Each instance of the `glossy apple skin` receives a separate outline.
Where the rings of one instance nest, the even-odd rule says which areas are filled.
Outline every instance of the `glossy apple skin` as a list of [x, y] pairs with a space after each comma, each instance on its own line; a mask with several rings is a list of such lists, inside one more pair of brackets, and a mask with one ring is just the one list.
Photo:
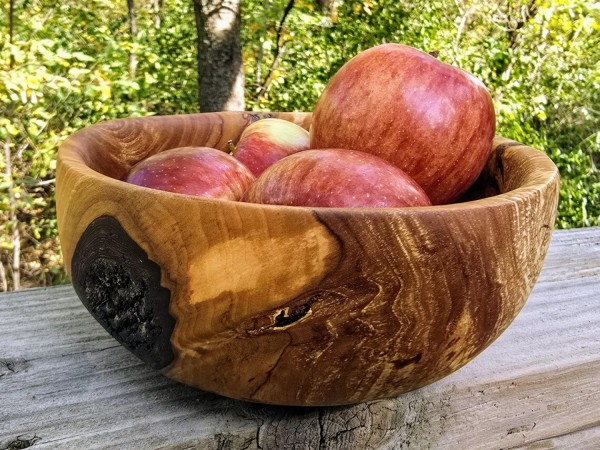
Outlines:
[[396, 207], [427, 206], [431, 205], [427, 196], [417, 183], [401, 170], [380, 158], [363, 152], [341, 149], [326, 149], [322, 150], [308, 150], [291, 155], [279, 161], [266, 170], [252, 185], [244, 197], [244, 201], [255, 203], [298, 206], [325, 207]]
[[247, 127], [242, 134], [234, 152], [234, 156], [247, 167], [255, 176], [259, 176], [265, 169], [286, 156], [309, 148], [310, 140], [308, 131], [296, 124], [285, 120], [273, 118], [269, 118], [255, 121]]
[[161, 152], [143, 160], [134, 166], [125, 180], [133, 184], [150, 188], [205, 198], [239, 201], [255, 179], [251, 172], [232, 156], [224, 152], [206, 147], [182, 147]]
[[344, 148], [365, 151], [388, 160], [414, 178], [427, 193], [433, 204], [444, 204], [454, 201], [471, 186], [480, 174], [491, 152], [495, 129], [495, 113], [491, 97], [484, 85], [471, 74], [442, 62], [430, 55], [408, 46], [397, 44], [384, 44], [364, 51], [346, 63], [332, 78], [318, 101], [313, 114], [311, 129], [311, 148]]

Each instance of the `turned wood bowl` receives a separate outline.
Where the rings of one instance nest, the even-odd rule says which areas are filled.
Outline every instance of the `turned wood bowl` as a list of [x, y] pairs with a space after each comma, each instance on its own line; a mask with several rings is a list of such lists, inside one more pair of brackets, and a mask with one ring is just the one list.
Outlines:
[[244, 127], [260, 117], [275, 116], [309, 127], [310, 113], [259, 114], [230, 112], [116, 120], [91, 126], [70, 137], [59, 149], [57, 183], [58, 226], [66, 268], [81, 302], [110, 334], [143, 361], [181, 383], [237, 399], [282, 405], [324, 405], [347, 404], [394, 396], [434, 382], [461, 368], [495, 340], [508, 326], [522, 308], [540, 272], [547, 251], [556, 213], [559, 184], [558, 168], [542, 152], [498, 136], [488, 164], [477, 183], [460, 202], [443, 206], [375, 209], [315, 208], [263, 205], [202, 199], [140, 187], [121, 181], [135, 163], [152, 154], [179, 146], [207, 146], [225, 150], [229, 140], [237, 141]]

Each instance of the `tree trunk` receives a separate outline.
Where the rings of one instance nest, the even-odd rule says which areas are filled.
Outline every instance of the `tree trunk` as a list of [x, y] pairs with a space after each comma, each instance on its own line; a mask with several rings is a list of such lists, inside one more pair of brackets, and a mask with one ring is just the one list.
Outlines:
[[152, 0], [152, 7], [154, 15], [154, 25], [156, 29], [159, 29], [161, 25], [161, 12], [163, 0]]
[[[13, 42], [14, 36], [14, 0], [10, 0], [9, 7], [8, 27], [9, 37], [9, 42], [12, 46]], [[12, 52], [12, 50], [10, 56], [9, 68], [13, 69], [14, 65], [14, 56]]]
[[241, 50], [240, 35], [240, 0], [194, 0], [195, 15], [197, 30], [197, 49], [199, 100], [199, 111], [206, 112], [228, 110], [244, 110], [244, 77]]
[[[20, 289], [20, 234], [17, 213], [16, 199], [14, 193], [14, 180], [12, 170], [12, 162], [11, 141], [10, 136], [7, 136], [3, 146], [5, 162], [5, 174], [8, 185], [9, 219], [10, 223], [11, 237], [13, 242], [12, 259], [9, 263], [12, 270], [12, 287], [14, 291]], [[9, 44], [13, 45], [14, 36], [15, 0], [10, 0], [9, 5], [8, 26]], [[8, 290], [8, 285], [4, 268], [3, 262], [0, 260], [1, 269], [0, 278], [0, 282], [4, 291]], [[9, 68], [13, 69], [15, 60], [11, 50], [9, 64]]]
[[7, 292], [8, 290], [8, 284], [7, 282], [5, 269], [2, 260], [0, 260], [0, 288], [2, 292]]
[[[137, 23], [135, 9], [134, 0], [127, 0], [130, 28], [131, 41], [133, 45], [137, 39]], [[131, 79], [135, 78], [137, 65], [137, 57], [135, 53], [135, 49], [131, 49], [129, 55], [129, 71]]]
[[10, 146], [11, 144], [8, 136], [4, 144], [5, 170], [6, 179], [8, 182], [8, 192], [9, 210], [10, 232], [13, 243], [12, 256], [12, 260], [10, 264], [12, 271], [12, 290], [20, 290], [20, 254], [21, 250], [20, 245], [20, 238], [21, 238], [17, 213], [16, 199], [14, 193], [14, 180], [12, 172], [12, 156]]

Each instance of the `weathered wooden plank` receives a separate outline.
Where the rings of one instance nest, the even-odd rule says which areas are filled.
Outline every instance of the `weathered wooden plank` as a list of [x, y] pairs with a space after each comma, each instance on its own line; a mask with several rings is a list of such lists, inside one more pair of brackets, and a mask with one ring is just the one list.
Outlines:
[[69, 286], [0, 295], [0, 450], [19, 440], [32, 440], [37, 448], [168, 448], [245, 449], [451, 448], [599, 448], [600, 425], [600, 228], [555, 232], [543, 273], [525, 308], [507, 331], [475, 360], [445, 380], [393, 399], [335, 408], [284, 408], [249, 404], [231, 400], [176, 384], [145, 366], [108, 336], [82, 306]]
[[523, 446], [513, 447], [514, 450], [525, 450], [546, 450], [558, 448], [571, 449], [595, 449], [599, 448], [600, 440], [600, 426], [576, 431], [533, 442]]

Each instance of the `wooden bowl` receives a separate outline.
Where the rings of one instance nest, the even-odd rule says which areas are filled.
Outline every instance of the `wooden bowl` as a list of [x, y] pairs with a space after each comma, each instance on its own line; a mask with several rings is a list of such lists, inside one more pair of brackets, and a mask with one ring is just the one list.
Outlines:
[[[400, 209], [355, 209], [287, 207], [201, 199], [139, 187], [119, 181], [139, 160], [168, 148], [193, 145], [225, 149], [229, 139], [236, 140], [245, 126], [262, 115], [247, 113], [212, 113], [119, 120], [95, 125], [72, 136], [61, 146], [58, 157], [57, 198], [59, 232], [67, 270], [82, 302], [111, 335], [145, 362], [183, 383], [234, 398], [271, 404], [304, 405], [348, 404], [398, 395], [441, 379], [469, 362], [505, 330], [524, 305], [542, 267], [556, 214], [559, 183], [558, 169], [541, 151], [498, 137], [487, 168], [463, 202], [450, 205]], [[268, 113], [309, 127], [310, 115], [303, 113]]]

